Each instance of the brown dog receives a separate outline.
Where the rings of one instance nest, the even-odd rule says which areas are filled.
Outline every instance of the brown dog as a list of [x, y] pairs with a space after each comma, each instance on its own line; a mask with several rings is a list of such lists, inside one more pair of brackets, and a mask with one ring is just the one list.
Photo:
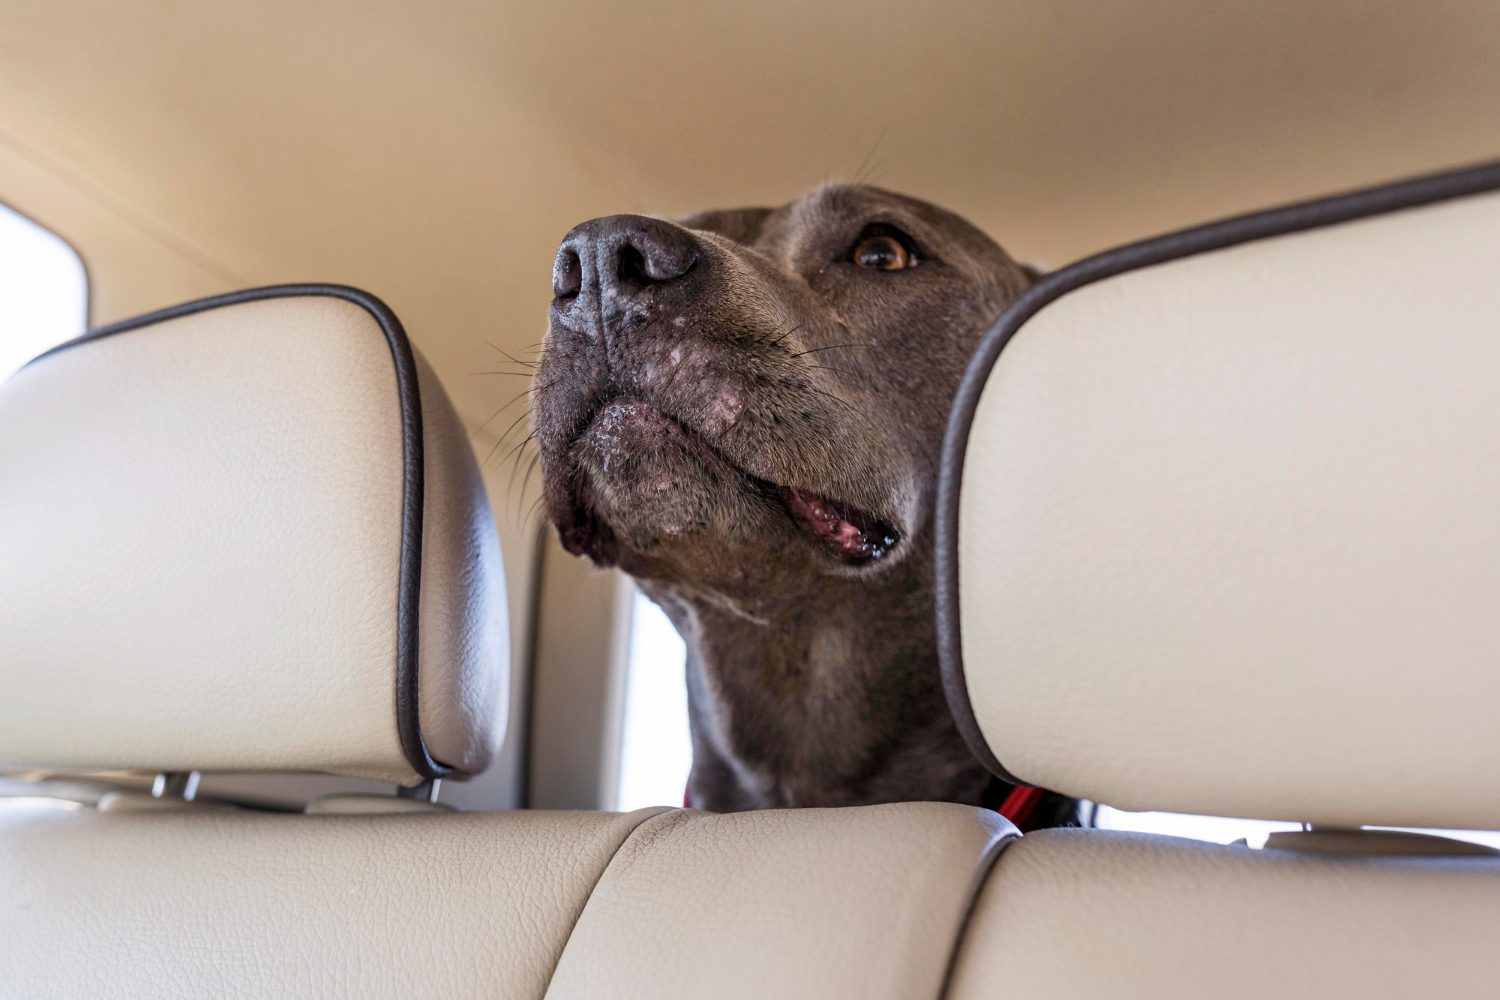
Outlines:
[[624, 569], [666, 611], [686, 641], [693, 744], [691, 804], [715, 810], [916, 800], [990, 801], [997, 787], [960, 739], [940, 688], [933, 607], [932, 513], [939, 448], [954, 391], [973, 347], [1003, 308], [1031, 283], [1031, 275], [975, 227], [939, 208], [868, 186], [826, 186], [785, 207], [703, 213], [675, 224], [636, 215], [586, 221], [566, 236], [555, 261], [552, 311], [533, 401], [548, 512], [569, 552]]

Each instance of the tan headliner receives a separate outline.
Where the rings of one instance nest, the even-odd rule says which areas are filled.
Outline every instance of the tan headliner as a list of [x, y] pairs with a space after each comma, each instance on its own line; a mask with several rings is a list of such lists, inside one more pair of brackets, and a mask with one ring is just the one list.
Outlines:
[[[1124, 2], [623, 4], [586, 0], [566, 4], [358, 2], [188, 4], [163, 0], [27, 0], [7, 5], [0, 41], [0, 197], [56, 229], [81, 249], [93, 274], [96, 322], [232, 287], [290, 280], [340, 281], [368, 288], [392, 303], [475, 427], [522, 386], [518, 378], [469, 374], [496, 367], [487, 339], [520, 354], [541, 337], [553, 247], [575, 221], [621, 210], [676, 213], [709, 206], [783, 201], [824, 178], [854, 175], [864, 161], [874, 181], [944, 203], [976, 220], [1022, 257], [1055, 265], [1101, 247], [1230, 212], [1500, 154], [1500, 5], [1491, 0], [1415, 3], [1283, 0], [1255, 3]], [[523, 536], [507, 529], [507, 556], [517, 603], [533, 557]], [[508, 468], [489, 475], [503, 517], [526, 507], [507, 487]], [[482, 429], [475, 438], [482, 455], [494, 444]]]
[[11, 5], [0, 50], [0, 196], [57, 228], [83, 249], [95, 278], [98, 321], [201, 292], [279, 279], [343, 280], [369, 287], [396, 305], [472, 417], [498, 392], [493, 382], [464, 375], [490, 360], [485, 338], [512, 349], [534, 341], [543, 321], [551, 248], [573, 221], [607, 211], [681, 212], [707, 206], [784, 200], [826, 177], [853, 175], [866, 160], [875, 181], [943, 202], [977, 220], [1022, 256], [1055, 264], [1108, 244], [1275, 201], [1500, 153], [1500, 7], [1492, 3], [1093, 3], [643, 4], [275, 3], [214, 5], [48, 1]]

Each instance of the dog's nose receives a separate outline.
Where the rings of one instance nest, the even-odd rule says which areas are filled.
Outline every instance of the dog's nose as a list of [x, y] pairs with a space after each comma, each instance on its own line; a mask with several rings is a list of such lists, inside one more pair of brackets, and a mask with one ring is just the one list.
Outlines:
[[578, 299], [601, 299], [607, 304], [610, 300], [627, 297], [649, 287], [680, 279], [692, 269], [698, 258], [698, 245], [690, 232], [671, 223], [634, 215], [617, 215], [588, 221], [574, 228], [562, 241], [553, 267], [553, 293], [560, 306]]

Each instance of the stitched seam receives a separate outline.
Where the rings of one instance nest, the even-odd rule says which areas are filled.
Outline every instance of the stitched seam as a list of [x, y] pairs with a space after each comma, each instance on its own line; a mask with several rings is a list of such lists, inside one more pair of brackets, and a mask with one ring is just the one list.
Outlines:
[[944, 1000], [949, 995], [958, 970], [960, 956], [983, 891], [989, 883], [1001, 858], [1011, 844], [1023, 839], [1023, 835], [1013, 829], [989, 846], [982, 858], [969, 888], [962, 916], [953, 941], [948, 960], [937, 994], [937, 1000]]
[[548, 976], [543, 992], [544, 999], [549, 993], [557, 971], [572, 941], [578, 927], [600, 885], [627, 846], [647, 824], [663, 816], [675, 817], [686, 814], [685, 810], [662, 807], [643, 816], [622, 838], [608, 861], [600, 870], [599, 874], [589, 892], [575, 914], [567, 936], [558, 952]]

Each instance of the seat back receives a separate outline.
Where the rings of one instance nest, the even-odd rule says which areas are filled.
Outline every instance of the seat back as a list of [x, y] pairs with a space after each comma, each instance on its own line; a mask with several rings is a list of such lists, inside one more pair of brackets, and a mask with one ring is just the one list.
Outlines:
[[1013, 307], [987, 339], [965, 381], [947, 438], [938, 528], [945, 687], [971, 747], [997, 774], [1125, 808], [1305, 821], [1315, 833], [1277, 837], [1265, 851], [1098, 831], [1054, 831], [1024, 838], [1007, 850], [978, 902], [954, 982], [956, 997], [989, 995], [1001, 976], [1017, 996], [1415, 996], [1489, 992], [1500, 970], [1492, 933], [1500, 923], [1500, 856], [1446, 841], [1358, 831], [1364, 825], [1500, 829], [1500, 742], [1494, 739], [1500, 670], [1500, 286], [1493, 274], [1500, 233], [1500, 164], [1235, 219], [1108, 253], [1049, 277]]

